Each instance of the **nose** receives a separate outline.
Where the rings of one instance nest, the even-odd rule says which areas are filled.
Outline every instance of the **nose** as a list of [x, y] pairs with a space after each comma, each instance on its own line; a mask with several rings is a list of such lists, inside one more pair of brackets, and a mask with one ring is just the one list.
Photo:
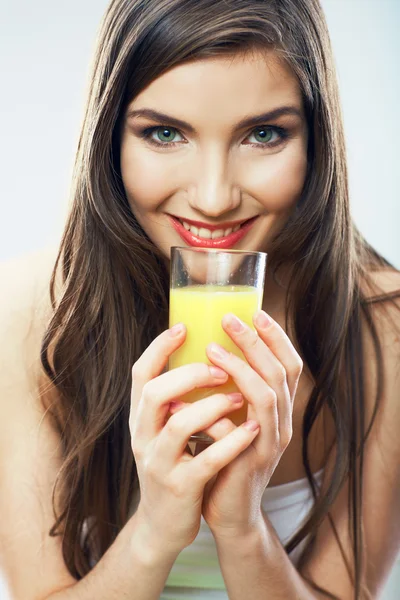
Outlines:
[[194, 181], [189, 185], [189, 203], [191, 207], [209, 217], [217, 217], [235, 210], [240, 205], [241, 199], [240, 189], [231, 178], [231, 171], [228, 162], [221, 152], [210, 151], [205, 153], [200, 161], [198, 170]]

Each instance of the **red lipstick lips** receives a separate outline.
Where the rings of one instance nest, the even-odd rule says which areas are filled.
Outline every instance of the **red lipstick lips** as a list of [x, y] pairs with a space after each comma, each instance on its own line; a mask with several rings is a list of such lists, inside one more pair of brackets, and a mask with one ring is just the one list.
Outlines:
[[243, 238], [251, 228], [257, 218], [257, 216], [245, 221], [239, 221], [215, 225], [210, 225], [192, 220], [188, 220], [187, 222], [196, 226], [205, 228], [214, 231], [218, 229], [226, 229], [242, 223], [240, 229], [226, 236], [213, 239], [202, 238], [185, 229], [185, 228], [179, 219], [168, 214], [168, 216], [173, 226], [185, 243], [195, 247], [226, 249], [231, 248]]

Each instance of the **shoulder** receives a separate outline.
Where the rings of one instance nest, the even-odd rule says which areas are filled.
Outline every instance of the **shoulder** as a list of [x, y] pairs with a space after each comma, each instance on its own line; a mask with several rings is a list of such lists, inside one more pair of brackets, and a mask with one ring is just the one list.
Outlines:
[[2, 291], [0, 298], [0, 479], [2, 484], [0, 542], [2, 550], [2, 568], [13, 598], [46, 598], [56, 591], [77, 583], [69, 572], [63, 560], [62, 541], [59, 536], [50, 536], [49, 532], [55, 521], [53, 497], [57, 502], [56, 483], [63, 461], [60, 438], [42, 401], [45, 395], [50, 399], [54, 391], [42, 377], [40, 354], [42, 339], [52, 314], [50, 295], [50, 282], [58, 251], [52, 247], [47, 249], [1, 263], [0, 268]]
[[[394, 269], [385, 269], [368, 273], [362, 283], [361, 290], [363, 297], [363, 306], [365, 314], [371, 322], [382, 347], [384, 354], [387, 354], [388, 347], [392, 356], [397, 353], [400, 362], [400, 272]], [[366, 338], [373, 336], [371, 326], [366, 326]]]
[[361, 282], [361, 290], [366, 301], [372, 303], [385, 300], [394, 296], [395, 296], [397, 292], [400, 298], [400, 272], [394, 268], [384, 268], [386, 269], [371, 270], [365, 273]]
[[365, 342], [366, 376], [369, 390], [376, 389], [381, 383], [383, 396], [391, 401], [385, 405], [390, 414], [390, 405], [392, 409], [400, 407], [397, 397], [400, 385], [400, 273], [394, 268], [370, 272], [368, 282], [363, 289], [364, 297], [364, 305], [370, 326], [365, 321]]
[[[318, 530], [315, 545], [301, 572], [308, 575], [316, 583], [341, 598], [350, 598], [355, 594], [350, 576], [349, 564], [354, 569], [354, 538], [349, 523], [358, 528], [355, 511], [356, 493], [359, 502], [360, 528], [356, 532], [363, 537], [364, 573], [365, 583], [372, 597], [378, 597], [398, 553], [400, 545], [400, 513], [398, 509], [398, 500], [400, 485], [400, 295], [400, 274], [392, 268], [367, 273], [361, 285], [364, 314], [362, 321], [362, 346], [355, 339], [352, 345], [352, 353], [346, 357], [354, 365], [346, 365], [346, 375], [357, 381], [361, 356], [363, 361], [362, 406], [349, 397], [358, 426], [364, 429], [362, 444], [358, 444], [360, 432], [354, 432], [352, 441], [359, 460], [361, 479], [359, 485], [353, 477], [347, 479]], [[336, 445], [332, 450], [324, 475], [323, 492], [328, 493], [334, 462], [337, 456]]]
[[38, 373], [41, 341], [52, 312], [50, 297], [50, 282], [58, 251], [56, 247], [51, 246], [29, 254], [0, 263], [0, 275], [2, 283], [2, 291], [0, 303], [0, 333], [2, 342], [0, 350], [3, 384], [5, 379], [9, 381], [17, 376], [21, 378], [21, 373], [29, 374]]

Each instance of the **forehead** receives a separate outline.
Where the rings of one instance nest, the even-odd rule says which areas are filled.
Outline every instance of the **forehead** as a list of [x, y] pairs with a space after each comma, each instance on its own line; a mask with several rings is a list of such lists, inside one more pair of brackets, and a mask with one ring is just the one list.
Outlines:
[[144, 107], [158, 108], [175, 115], [184, 111], [186, 118], [194, 122], [197, 115], [207, 115], [207, 119], [215, 119], [219, 121], [224, 118], [241, 118], [246, 113], [255, 113], [262, 109], [272, 109], [284, 104], [294, 104], [301, 108], [301, 93], [297, 78], [285, 61], [279, 58], [273, 50], [267, 51], [216, 57], [196, 60], [176, 66], [164, 73], [153, 81], [131, 102], [130, 107], [136, 109]]

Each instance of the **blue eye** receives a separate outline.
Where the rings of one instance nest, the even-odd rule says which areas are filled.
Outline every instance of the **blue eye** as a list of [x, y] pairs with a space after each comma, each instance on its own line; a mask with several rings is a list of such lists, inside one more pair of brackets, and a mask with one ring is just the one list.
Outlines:
[[[253, 130], [248, 137], [255, 136], [258, 141], [249, 143], [250, 146], [263, 149], [277, 146], [289, 137], [288, 131], [282, 127], [274, 126], [260, 126]], [[175, 146], [183, 140], [176, 140], [176, 137], [181, 135], [178, 130], [172, 127], [161, 125], [162, 126], [151, 127], [143, 130], [139, 135], [149, 143], [159, 148], [163, 148]], [[152, 137], [155, 133], [157, 137]]]
[[253, 131], [251, 135], [258, 136], [259, 136], [261, 143], [268, 143], [276, 141], [276, 139], [272, 140], [274, 134], [279, 138], [278, 133], [272, 129], [274, 128], [268, 127], [263, 127]]
[[[143, 132], [152, 144], [153, 143], [165, 146], [176, 142], [175, 138], [177, 134], [177, 130], [171, 127], [159, 126], [161, 127], [153, 127]], [[158, 138], [151, 137], [154, 132]]]
[[[164, 142], [170, 142], [175, 140], [170, 138], [175, 138], [176, 132], [177, 131], [171, 128], [161, 127], [156, 130], [157, 135], [158, 135], [160, 140]], [[162, 138], [164, 137], [165, 139]]]

